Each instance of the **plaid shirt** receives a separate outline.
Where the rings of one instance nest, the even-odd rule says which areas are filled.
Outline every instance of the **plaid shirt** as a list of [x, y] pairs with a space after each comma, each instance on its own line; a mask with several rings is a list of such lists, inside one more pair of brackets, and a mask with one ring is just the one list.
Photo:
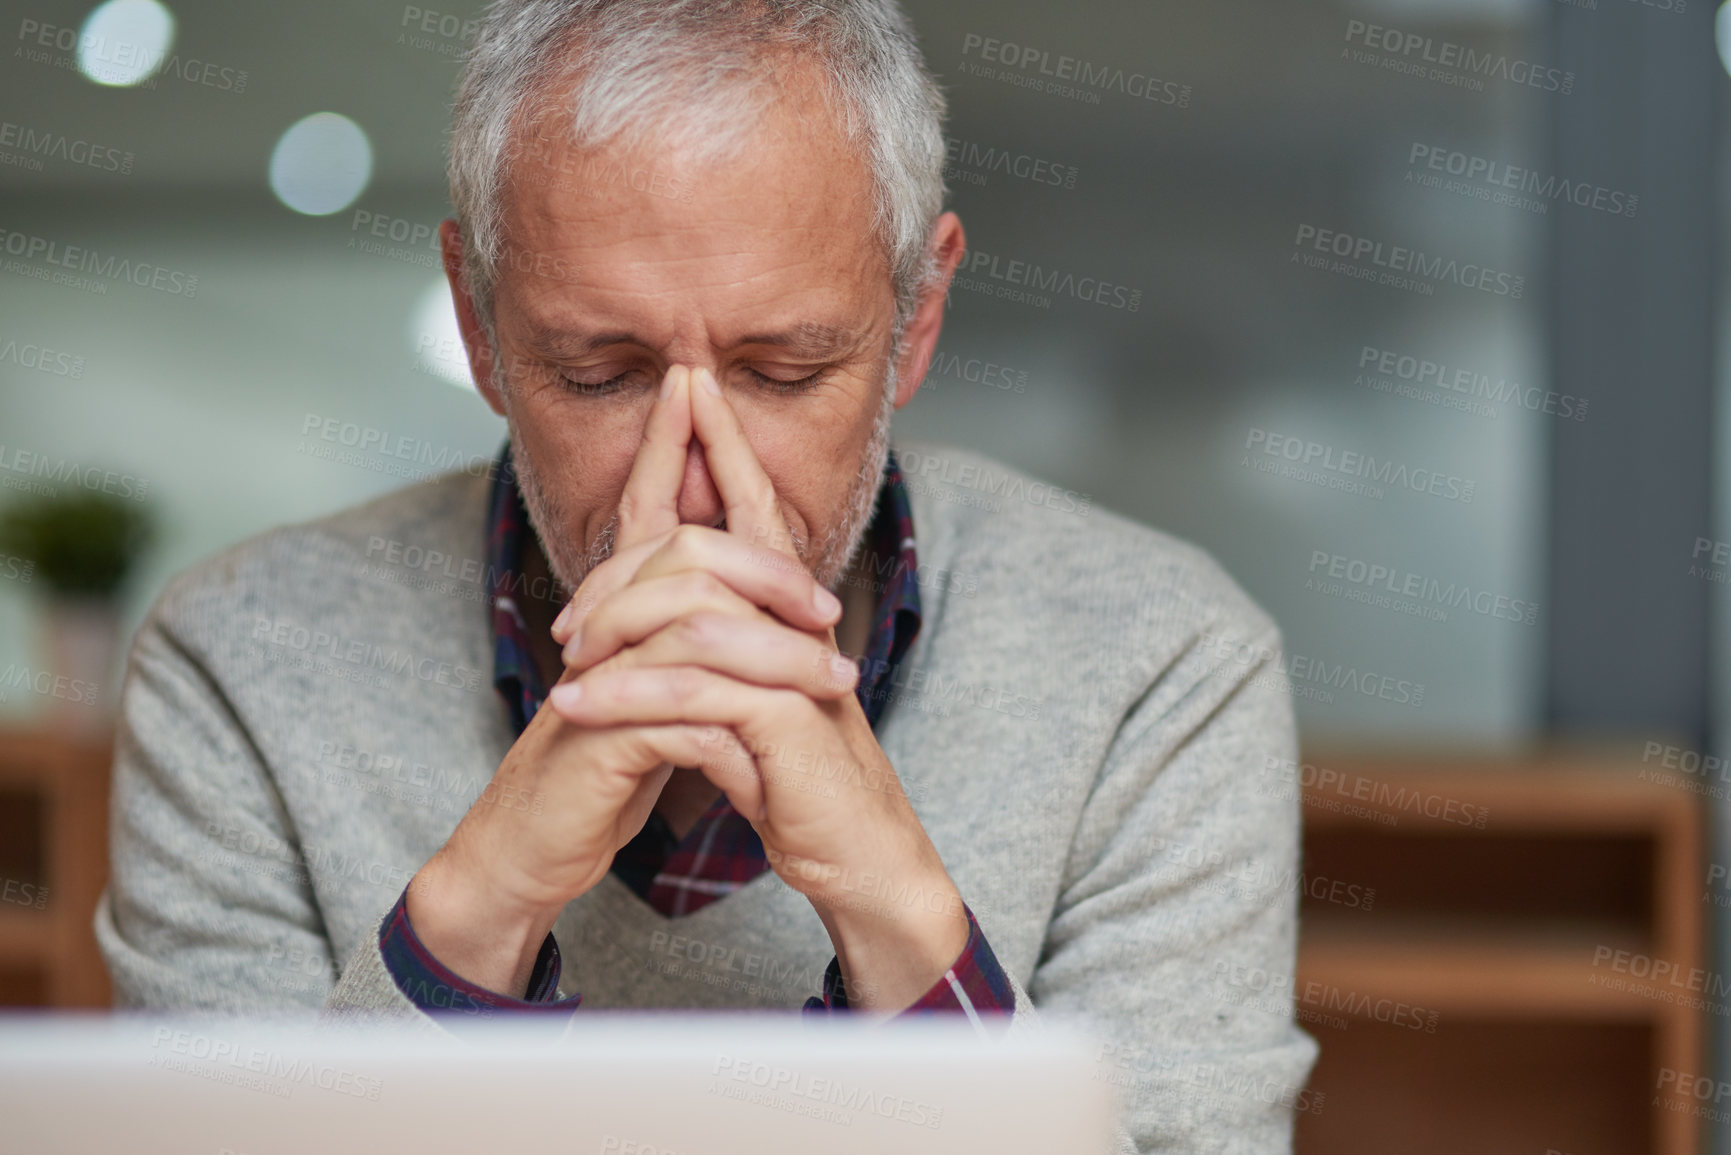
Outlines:
[[[680, 839], [659, 815], [652, 811], [642, 830], [615, 857], [611, 872], [666, 919], [689, 914], [738, 890], [769, 868], [760, 837], [722, 795]], [[907, 494], [897, 464], [891, 454], [866, 542], [869, 578], [877, 597], [856, 693], [873, 729], [894, 693], [894, 674], [918, 633], [921, 621], [914, 530]], [[531, 654], [529, 634], [517, 600], [522, 593], [521, 558], [529, 521], [518, 491], [508, 444], [500, 458], [490, 504], [488, 532], [496, 686], [520, 735], [544, 700], [546, 691]], [[582, 996], [556, 997], [562, 963], [552, 934], [543, 941], [523, 999], [500, 995], [463, 980], [438, 962], [416, 936], [406, 914], [406, 890], [380, 930], [383, 961], [404, 994], [424, 1011], [481, 1015], [510, 1010], [572, 1010]], [[963, 1012], [978, 1025], [980, 1012], [1011, 1012], [1014, 1001], [1009, 982], [971, 912], [964, 907], [970, 931], [956, 964], [904, 1013]], [[806, 1000], [808, 1014], [849, 1009], [838, 960], [832, 959], [825, 973], [822, 993]]]

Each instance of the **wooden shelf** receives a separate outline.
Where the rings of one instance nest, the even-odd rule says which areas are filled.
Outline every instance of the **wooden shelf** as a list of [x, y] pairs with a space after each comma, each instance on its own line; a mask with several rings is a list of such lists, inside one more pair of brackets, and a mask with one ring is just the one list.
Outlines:
[[53, 955], [58, 928], [53, 917], [46, 912], [0, 908], [0, 965], [12, 965], [39, 964]]
[[1596, 927], [1490, 928], [1464, 920], [1413, 920], [1364, 931], [1315, 919], [1305, 929], [1299, 957], [1299, 984], [1313, 982], [1378, 999], [1400, 999], [1437, 1012], [1442, 1018], [1517, 1019], [1545, 1018], [1619, 1022], [1651, 1020], [1653, 1001], [1634, 991], [1606, 986], [1607, 968], [1593, 964], [1600, 948], [1647, 954], [1648, 942], [1615, 923]]
[[1306, 759], [1304, 798], [1304, 819], [1307, 829], [1360, 828], [1376, 823], [1346, 810], [1351, 804], [1398, 817], [1397, 827], [1468, 836], [1483, 832], [1466, 823], [1425, 812], [1424, 803], [1413, 804], [1414, 796], [1481, 805], [1488, 811], [1486, 827], [1495, 831], [1648, 832], [1658, 826], [1691, 825], [1697, 821], [1698, 796], [1690, 790], [1643, 778], [1638, 750], [1623, 758], [1599, 752], [1576, 755], [1549, 753], [1518, 763], [1480, 759], [1453, 761], [1397, 756], [1367, 763], [1362, 757]]
[[20, 786], [52, 788], [63, 780], [89, 771], [93, 765], [100, 765], [105, 773], [112, 760], [112, 738], [85, 739], [41, 729], [0, 730], [0, 787]]
[[[1343, 1154], [1400, 1149], [1413, 1155], [1470, 1150], [1486, 1155], [1554, 1149], [1576, 1155], [1688, 1155], [1696, 1150], [1697, 1104], [1659, 1088], [1661, 1071], [1701, 1072], [1703, 1026], [1687, 982], [1638, 977], [1657, 962], [1684, 976], [1701, 969], [1705, 923], [1700, 797], [1688, 776], [1645, 771], [1638, 746], [1629, 751], [1549, 751], [1521, 760], [1310, 755], [1296, 777], [1304, 795], [1306, 876], [1344, 881], [1376, 899], [1369, 909], [1344, 909], [1306, 895], [1301, 921], [1296, 999], [1301, 1019], [1323, 1048], [1311, 1085], [1341, 1110], [1299, 1118], [1298, 1150]], [[1385, 999], [1434, 1013], [1434, 1030], [1401, 1029], [1375, 1009]]]
[[40, 829], [41, 861], [29, 873], [35, 876], [11, 881], [45, 888], [45, 908], [41, 911], [0, 902], [0, 968], [37, 972], [42, 977], [36, 984], [48, 1005], [63, 1007], [107, 1007], [111, 1001], [109, 981], [91, 930], [95, 905], [107, 878], [107, 813], [112, 740], [69, 737], [48, 729], [0, 731], [0, 791], [15, 798], [27, 798]]

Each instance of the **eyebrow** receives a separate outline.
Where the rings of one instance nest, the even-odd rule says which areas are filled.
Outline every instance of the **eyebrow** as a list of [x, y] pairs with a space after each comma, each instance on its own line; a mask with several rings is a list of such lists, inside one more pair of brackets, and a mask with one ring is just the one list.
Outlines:
[[837, 357], [856, 348], [860, 340], [860, 334], [848, 328], [807, 321], [797, 323], [784, 332], [746, 336], [736, 343], [740, 345], [762, 345], [787, 349], [821, 359]]
[[[861, 338], [857, 331], [844, 327], [803, 320], [780, 332], [747, 335], [734, 342], [738, 346], [758, 345], [783, 349], [819, 360], [835, 359], [857, 347]], [[603, 348], [616, 345], [637, 345], [646, 347], [650, 344], [632, 332], [622, 331], [582, 334], [530, 320], [527, 341], [540, 352], [553, 358], [578, 358]]]
[[539, 352], [555, 358], [576, 358], [612, 345], [642, 343], [634, 334], [625, 331], [600, 333], [585, 335], [530, 320], [527, 342]]

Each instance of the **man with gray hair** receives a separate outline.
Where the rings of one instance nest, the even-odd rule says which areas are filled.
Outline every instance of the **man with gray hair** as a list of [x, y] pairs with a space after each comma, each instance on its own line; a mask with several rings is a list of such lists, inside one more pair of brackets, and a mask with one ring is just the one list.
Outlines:
[[[123, 1004], [160, 1008], [320, 1008], [335, 1019], [392, 1016], [444, 1031], [498, 1013], [572, 1014], [577, 1007], [801, 1009], [813, 1014], [958, 1013], [987, 1032], [1065, 1015], [1104, 1038], [1098, 1075], [1126, 1091], [1124, 1150], [1284, 1150], [1315, 1047], [1291, 1021], [1298, 821], [1294, 796], [1254, 785], [1297, 753], [1275, 626], [1204, 553], [974, 455], [940, 447], [889, 447], [890, 414], [913, 398], [934, 353], [964, 231], [943, 205], [943, 99], [894, 0], [496, 0], [484, 18], [455, 105], [444, 257], [473, 375], [510, 437], [491, 475], [450, 474], [323, 520], [262, 535], [176, 579], [139, 632], [130, 659], [115, 777], [112, 880], [96, 928]], [[1266, 974], [1285, 1000], [1242, 999], [1232, 976]]]

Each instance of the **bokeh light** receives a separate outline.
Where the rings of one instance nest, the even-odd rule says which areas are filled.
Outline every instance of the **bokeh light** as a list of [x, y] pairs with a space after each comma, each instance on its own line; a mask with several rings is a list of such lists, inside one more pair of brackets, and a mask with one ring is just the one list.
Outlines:
[[138, 85], [154, 75], [167, 57], [174, 39], [175, 23], [173, 16], [158, 0], [108, 0], [91, 12], [81, 28], [77, 52], [78, 68], [87, 79], [104, 86], [125, 87]]
[[372, 174], [372, 150], [366, 134], [353, 120], [334, 112], [320, 112], [308, 116], [292, 125], [277, 142], [270, 160], [269, 176], [271, 188], [286, 207], [307, 215], [326, 215], [342, 210], [354, 202], [366, 188]]

